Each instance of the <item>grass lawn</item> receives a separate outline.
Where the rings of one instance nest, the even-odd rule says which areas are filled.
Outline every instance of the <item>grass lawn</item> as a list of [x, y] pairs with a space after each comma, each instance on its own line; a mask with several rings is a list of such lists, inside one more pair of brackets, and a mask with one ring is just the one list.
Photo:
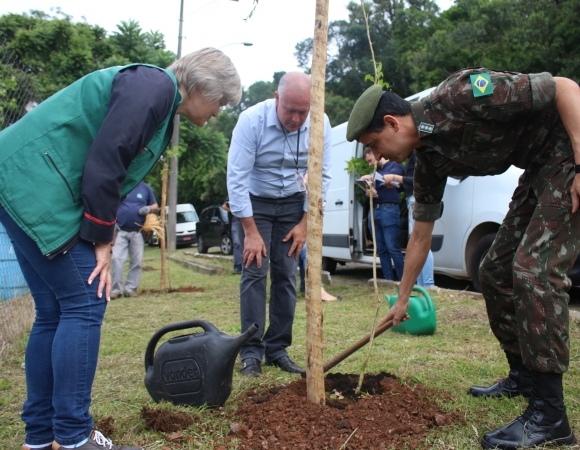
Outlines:
[[[169, 288], [194, 286], [205, 290], [193, 293], [152, 294], [112, 301], [108, 306], [102, 330], [100, 357], [93, 392], [92, 414], [96, 420], [113, 417], [115, 430], [109, 437], [117, 444], [142, 445], [147, 449], [213, 449], [223, 444], [222, 439], [229, 431], [230, 415], [235, 412], [240, 397], [248, 388], [290, 382], [297, 377], [270, 367], [264, 367], [264, 376], [259, 379], [248, 379], [240, 376], [236, 365], [231, 396], [222, 410], [210, 410], [165, 406], [176, 411], [185, 411], [196, 416], [194, 424], [188, 427], [179, 443], [168, 435], [148, 430], [139, 415], [143, 405], [155, 406], [144, 386], [144, 351], [152, 334], [164, 325], [196, 318], [206, 319], [224, 333], [239, 335], [239, 276], [230, 274], [232, 262], [220, 259], [210, 261], [197, 259], [202, 262], [223, 265], [228, 269], [224, 275], [203, 275], [173, 263], [169, 264]], [[505, 424], [521, 413], [527, 404], [524, 399], [485, 400], [472, 398], [465, 394], [470, 385], [491, 383], [507, 373], [505, 358], [489, 329], [483, 302], [459, 291], [433, 291], [431, 295], [437, 307], [438, 330], [433, 336], [422, 337], [403, 335], [388, 331], [376, 339], [367, 373], [389, 372], [411, 384], [419, 383], [450, 394], [437, 400], [445, 409], [457, 411], [466, 419], [466, 425], [436, 430], [425, 440], [424, 449], [480, 449], [479, 437], [489, 430]], [[345, 300], [323, 303], [325, 360], [329, 359], [369, 332], [376, 309], [376, 301], [373, 288], [365, 284], [334, 282], [329, 291]], [[19, 417], [25, 394], [24, 372], [22, 367], [26, 336], [13, 344], [0, 360], [0, 449], [18, 449], [23, 441], [24, 427]], [[580, 324], [575, 319], [571, 323], [571, 368], [564, 378], [565, 398], [572, 427], [580, 434], [580, 373], [578, 369], [578, 344], [580, 336]], [[294, 326], [294, 343], [289, 353], [296, 362], [305, 366], [306, 349], [305, 330], [306, 317], [304, 297], [299, 297]], [[159, 289], [159, 249], [146, 247], [141, 290]], [[332, 371], [358, 374], [366, 352], [366, 347], [336, 366]], [[381, 296], [396, 294], [393, 288], [381, 291]], [[387, 312], [387, 304], [383, 301], [380, 316]]]

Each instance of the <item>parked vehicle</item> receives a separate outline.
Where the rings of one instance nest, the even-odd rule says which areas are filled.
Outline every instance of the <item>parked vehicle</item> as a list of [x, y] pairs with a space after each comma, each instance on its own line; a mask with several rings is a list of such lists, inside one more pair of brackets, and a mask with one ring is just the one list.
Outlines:
[[201, 214], [199, 222], [197, 224], [197, 247], [199, 253], [206, 253], [210, 247], [219, 246], [223, 255], [229, 255], [233, 253], [233, 246], [231, 236], [231, 226], [228, 214], [220, 205], [213, 205], [204, 209]]
[[[196, 224], [199, 220], [196, 210], [192, 204], [178, 204], [176, 207], [176, 247], [188, 246], [196, 243]], [[152, 232], [149, 239], [149, 245], [156, 246], [154, 245], [159, 245], [159, 239], [156, 233]], [[169, 211], [168, 205], [166, 208], [166, 215]], [[167, 214], [166, 216], [166, 224], [167, 222]]]
[[[442, 217], [435, 222], [432, 239], [435, 273], [444, 274], [455, 278], [471, 280], [476, 290], [481, 288], [478, 275], [478, 269], [483, 258], [487, 253], [503, 219], [508, 210], [510, 200], [522, 170], [512, 167], [502, 174], [482, 177], [448, 178], [443, 200], [444, 206]], [[353, 157], [363, 157], [363, 146], [359, 143], [346, 141], [346, 122], [332, 129], [332, 177], [326, 200], [323, 229], [323, 270], [334, 273], [337, 263], [354, 262], [372, 263], [373, 245], [367, 226], [368, 205], [363, 205], [355, 198], [355, 175], [346, 172], [346, 162]], [[574, 285], [580, 284], [580, 258], [569, 274]], [[401, 215], [402, 247], [407, 245], [407, 213]], [[414, 100], [428, 94], [432, 88], [409, 98]]]

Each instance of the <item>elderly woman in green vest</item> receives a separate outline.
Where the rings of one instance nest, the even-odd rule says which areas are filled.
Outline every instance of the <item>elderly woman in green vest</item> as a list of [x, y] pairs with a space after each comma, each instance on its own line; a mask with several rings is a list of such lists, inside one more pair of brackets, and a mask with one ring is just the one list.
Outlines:
[[217, 49], [207, 48], [190, 54], [173, 63], [167, 70], [142, 64], [108, 68], [87, 75], [43, 102], [21, 119], [0, 133], [0, 219], [14, 244], [15, 252], [34, 299], [36, 314], [26, 352], [27, 399], [23, 407], [22, 418], [26, 425], [25, 449], [133, 449], [137, 447], [115, 446], [99, 432], [92, 432], [93, 421], [89, 411], [92, 385], [97, 363], [101, 324], [110, 292], [109, 258], [117, 211], [121, 198], [133, 189], [151, 169], [170, 141], [175, 114], [180, 114], [197, 126], [203, 126], [208, 119], [217, 115], [221, 106], [238, 104], [241, 96], [240, 78], [230, 59]]

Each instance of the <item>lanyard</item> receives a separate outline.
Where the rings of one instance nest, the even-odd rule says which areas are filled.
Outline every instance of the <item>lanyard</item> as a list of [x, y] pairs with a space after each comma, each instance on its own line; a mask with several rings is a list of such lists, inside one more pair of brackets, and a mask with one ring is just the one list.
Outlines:
[[298, 128], [297, 137], [296, 154], [296, 158], [292, 152], [292, 148], [288, 139], [288, 134], [286, 129], [282, 126], [282, 127], [286, 142], [289, 146], [290, 152], [296, 164], [296, 170], [298, 173], [298, 167], [299, 167], [298, 163], [299, 159], [299, 148], [300, 132], [300, 128]]

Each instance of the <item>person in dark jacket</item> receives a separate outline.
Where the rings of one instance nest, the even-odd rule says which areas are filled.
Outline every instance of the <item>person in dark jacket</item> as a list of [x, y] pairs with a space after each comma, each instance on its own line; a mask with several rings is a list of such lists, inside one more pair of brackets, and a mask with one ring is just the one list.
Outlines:
[[[374, 197], [373, 205], [374, 209], [374, 221], [377, 252], [379, 256], [384, 279], [394, 281], [393, 264], [399, 281], [403, 278], [404, 260], [400, 246], [399, 234], [400, 230], [400, 217], [398, 183], [385, 182], [384, 178], [396, 175], [401, 176], [403, 172], [403, 165], [382, 158], [376, 159], [371, 149], [365, 148], [363, 156], [371, 168], [377, 163], [376, 176], [372, 189], [366, 191], [367, 197], [371, 192]], [[368, 229], [372, 234], [371, 210], [368, 214]], [[372, 175], [366, 175], [360, 178], [372, 182]]]
[[489, 251], [481, 264], [479, 274], [491, 329], [506, 355], [510, 370], [507, 378], [489, 387], [474, 386], [468, 391], [471, 396], [496, 398], [520, 395], [530, 398], [527, 409], [511, 423], [484, 434], [481, 443], [483, 448], [512, 449], [546, 445], [572, 445], [577, 441], [567, 419], [563, 390], [563, 374], [569, 367], [569, 330], [568, 293], [571, 283], [567, 275], [580, 251], [580, 90], [576, 81], [546, 73], [527, 74], [493, 70], [480, 67], [459, 70], [440, 83], [430, 95], [416, 102], [410, 103], [376, 85], [364, 92], [355, 104], [347, 126], [347, 140], [357, 140], [382, 156], [402, 163], [414, 149], [417, 159], [414, 181], [415, 208], [414, 213], [415, 224], [407, 249], [404, 274], [397, 300], [381, 323], [392, 320], [395, 327], [408, 318], [409, 295], [429, 251], [434, 223], [442, 214], [442, 199], [448, 176], [482, 176], [504, 173], [512, 164], [524, 170], [513, 196], [506, 216]]
[[217, 49], [206, 48], [185, 56], [166, 69], [140, 64], [105, 69], [87, 75], [44, 101], [17, 122], [0, 133], [0, 220], [13, 242], [15, 253], [36, 305], [36, 316], [26, 350], [27, 397], [22, 414], [26, 433], [24, 449], [58, 450], [62, 448], [122, 450], [138, 448], [114, 445], [99, 432], [92, 432], [93, 420], [89, 412], [92, 385], [97, 363], [101, 324], [111, 289], [111, 280], [109, 272], [111, 247], [119, 203], [142, 179], [155, 163], [169, 142], [173, 129], [173, 117], [178, 113], [198, 127], [217, 114], [221, 106], [238, 104], [241, 96], [241, 86], [238, 73], [228, 57]]
[[[151, 186], [144, 182], [140, 182], [122, 201], [117, 212], [117, 228], [112, 247], [111, 269], [112, 287], [110, 298], [115, 299], [125, 295], [125, 297], [136, 297], [139, 284], [141, 279], [144, 248], [145, 241], [143, 227], [147, 215], [158, 211], [158, 205]], [[129, 266], [126, 278], [124, 283], [124, 266], [128, 256], [129, 258]]]
[[[413, 189], [413, 184], [416, 161], [415, 152], [411, 152], [406, 162], [403, 166], [403, 174], [384, 174], [383, 181], [388, 184], [391, 183], [398, 183], [403, 189], [405, 195], [408, 212], [408, 231], [410, 236], [414, 225], [413, 213], [415, 201]], [[432, 287], [435, 285], [434, 280], [434, 261], [432, 252], [430, 249], [425, 263], [417, 279], [416, 284], [423, 287]]]

